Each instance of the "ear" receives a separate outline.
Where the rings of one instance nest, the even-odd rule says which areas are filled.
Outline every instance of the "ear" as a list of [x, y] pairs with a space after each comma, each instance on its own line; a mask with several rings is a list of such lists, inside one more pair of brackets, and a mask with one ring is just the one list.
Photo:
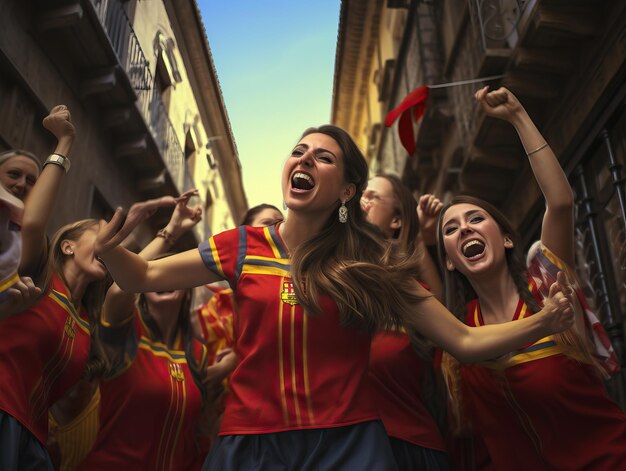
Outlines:
[[400, 216], [394, 216], [391, 221], [390, 226], [390, 228], [394, 230], [399, 229], [401, 228], [402, 224], [402, 220]]
[[446, 266], [447, 270], [451, 272], [455, 270], [455, 267], [451, 260], [446, 256]]
[[507, 249], [512, 249], [514, 246], [514, 244], [510, 237], [507, 235], [505, 235], [504, 240], [504, 247]]
[[61, 252], [66, 255], [73, 255], [74, 251], [74, 248], [72, 242], [66, 239], [62, 240], [60, 244]]
[[342, 201], [350, 201], [354, 196], [356, 192], [356, 188], [355, 184], [351, 183], [346, 186], [342, 192], [340, 199]]

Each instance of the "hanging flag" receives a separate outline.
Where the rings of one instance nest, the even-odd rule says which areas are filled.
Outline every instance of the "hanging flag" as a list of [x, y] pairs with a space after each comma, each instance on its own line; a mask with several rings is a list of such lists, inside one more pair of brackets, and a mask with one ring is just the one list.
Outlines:
[[409, 155], [413, 155], [416, 149], [416, 141], [413, 129], [413, 120], [418, 121], [423, 117], [426, 109], [430, 89], [443, 88], [455, 86], [488, 81], [503, 78], [504, 74], [461, 81], [432, 85], [421, 85], [409, 93], [398, 106], [387, 114], [385, 121], [385, 126], [390, 127], [396, 120], [400, 116], [398, 128], [398, 132], [401, 143]]

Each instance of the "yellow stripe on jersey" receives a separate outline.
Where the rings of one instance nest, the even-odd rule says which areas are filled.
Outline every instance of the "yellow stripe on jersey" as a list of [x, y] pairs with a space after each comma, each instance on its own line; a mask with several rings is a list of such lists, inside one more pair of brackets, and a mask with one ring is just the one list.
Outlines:
[[269, 275], [279, 276], [289, 278], [291, 275], [290, 271], [281, 268], [269, 266], [261, 266], [246, 264], [244, 264], [242, 270], [242, 274]]
[[279, 250], [274, 241], [269, 231], [269, 227], [264, 227], [263, 232], [273, 253], [276, 259], [280, 259], [281, 255]]
[[301, 426], [301, 419], [299, 403], [298, 399], [297, 386], [296, 376], [295, 343], [295, 306], [291, 306], [290, 319], [290, 347], [291, 367], [292, 383], [293, 397], [297, 424]]
[[169, 350], [164, 344], [157, 342], [153, 342], [146, 337], [142, 336], [139, 341], [138, 346], [140, 348], [151, 351], [154, 355], [160, 357], [165, 358], [175, 363], [186, 363], [185, 351]]
[[[281, 398], [283, 413], [285, 424], [289, 424], [289, 418], [286, 399], [286, 394], [284, 380], [284, 371], [283, 348], [283, 311], [284, 303], [279, 301], [278, 326], [278, 348], [279, 370], [279, 374]], [[280, 285], [282, 287], [284, 280], [282, 278]], [[279, 296], [280, 298], [280, 291]]]
[[222, 278], [226, 279], [226, 275], [224, 273], [220, 258], [219, 259], [219, 254], [213, 238], [211, 238], [213, 237], [209, 238], [209, 242], [211, 249], [212, 257], [215, 263], [217, 269]]

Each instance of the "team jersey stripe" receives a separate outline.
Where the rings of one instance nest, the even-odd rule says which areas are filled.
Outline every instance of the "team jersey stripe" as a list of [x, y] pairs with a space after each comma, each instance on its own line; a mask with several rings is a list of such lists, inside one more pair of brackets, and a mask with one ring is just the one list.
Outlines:
[[65, 295], [53, 289], [52, 289], [49, 296], [52, 299], [61, 307], [76, 321], [79, 326], [84, 332], [89, 333], [89, 323], [81, 318], [76, 311], [73, 305]]
[[290, 263], [289, 259], [278, 259], [266, 257], [258, 256], [246, 256], [244, 263], [251, 265], [262, 266], [271, 266], [279, 268], [288, 271], [290, 270]]
[[245, 274], [268, 275], [272, 275], [284, 277], [290, 277], [290, 271], [282, 269], [277, 267], [267, 266], [258, 266], [254, 265], [244, 264], [242, 271], [242, 275]]
[[213, 236], [207, 241], [205, 241], [199, 244], [198, 248], [200, 252], [201, 257], [205, 265], [209, 270], [218, 275], [224, 279], [226, 279], [219, 256], [219, 255]]
[[291, 365], [292, 387], [292, 391], [295, 410], [297, 424], [300, 425], [302, 424], [298, 397], [298, 392], [296, 372], [296, 357], [295, 353], [296, 349], [295, 342], [295, 306], [291, 306], [290, 319], [290, 349]]
[[147, 337], [142, 336], [139, 341], [139, 348], [145, 349], [150, 351], [156, 356], [168, 359], [175, 363], [186, 363], [185, 351], [169, 350], [165, 345], [158, 342], [151, 342]]
[[[284, 420], [286, 424], [289, 423], [289, 418], [287, 406], [284, 377], [283, 345], [283, 312], [284, 304], [281, 300], [279, 303], [278, 322], [278, 347], [279, 375], [281, 398], [282, 407]], [[279, 286], [282, 287], [284, 280], [283, 278]], [[280, 300], [280, 291], [278, 294]]]
[[315, 424], [311, 396], [310, 391], [308, 371], [308, 333], [307, 331], [308, 315], [304, 314], [303, 317], [303, 340], [302, 344], [303, 364], [303, 369], [304, 383], [307, 407], [309, 418], [309, 422], [312, 426]]
[[182, 391], [182, 400], [180, 416], [179, 422], [176, 431], [172, 445], [172, 451], [170, 455], [169, 464], [168, 469], [175, 469], [174, 463], [173, 461], [175, 452], [185, 417], [185, 411], [187, 399], [186, 394], [186, 384], [185, 380], [180, 382], [177, 382]]
[[276, 231], [277, 225], [273, 225], [275, 226], [266, 227], [264, 231], [267, 239], [273, 251], [276, 258], [288, 258], [288, 254], [279, 236]]
[[234, 281], [236, 285], [241, 275], [247, 250], [247, 239], [246, 226], [239, 226], [239, 236], [238, 253], [234, 276]]
[[[166, 450], [167, 442], [169, 439], [171, 428], [170, 424], [171, 418], [173, 414], [172, 410], [172, 406], [174, 402], [174, 383], [175, 381], [171, 375], [169, 375], [170, 387], [170, 399], [168, 409], [165, 420], [163, 424], [160, 438], [156, 463], [158, 468], [159, 463], [163, 463], [165, 459]], [[165, 437], [166, 437], [165, 445], [163, 442]]]

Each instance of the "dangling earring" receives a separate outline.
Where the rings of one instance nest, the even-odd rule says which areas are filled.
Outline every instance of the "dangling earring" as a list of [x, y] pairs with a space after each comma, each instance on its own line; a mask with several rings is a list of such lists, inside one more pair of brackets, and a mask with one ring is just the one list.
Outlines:
[[347, 222], [348, 218], [348, 210], [346, 206], [345, 205], [345, 200], [343, 200], [338, 212], [339, 218], [339, 222], [344, 224]]
[[287, 205], [285, 201], [283, 199], [282, 208], [283, 206], [283, 210], [287, 210]]

